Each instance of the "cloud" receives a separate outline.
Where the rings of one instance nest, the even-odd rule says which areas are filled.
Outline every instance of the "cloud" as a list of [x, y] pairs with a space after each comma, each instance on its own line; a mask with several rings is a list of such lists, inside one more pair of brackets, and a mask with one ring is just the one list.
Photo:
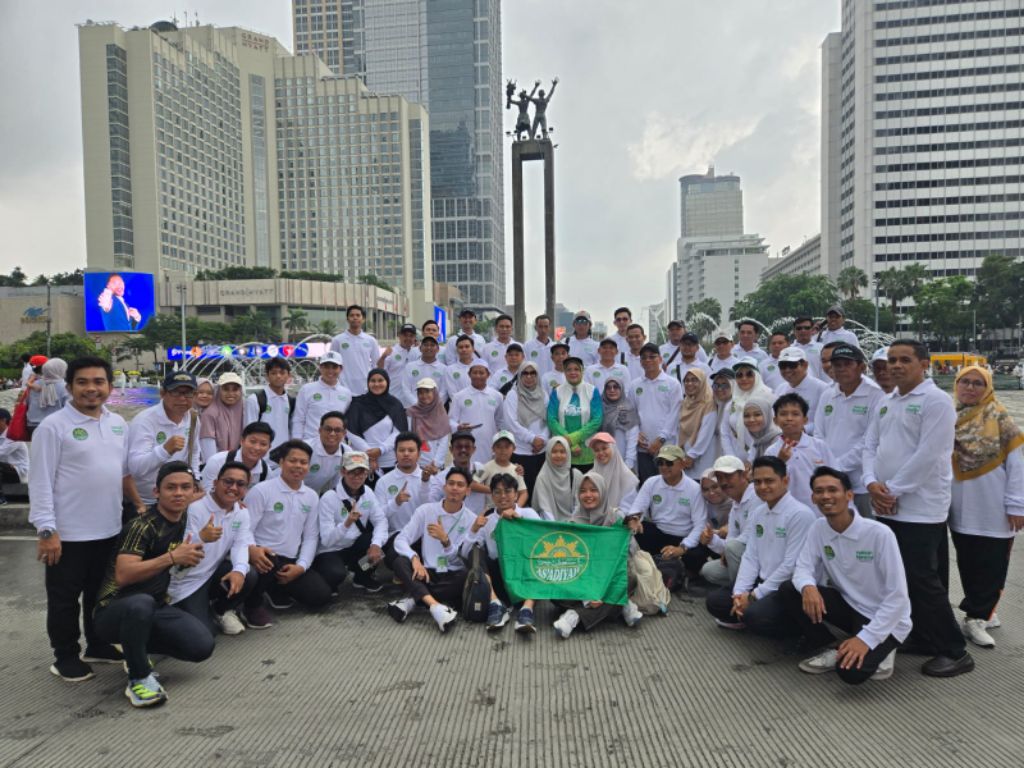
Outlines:
[[632, 163], [631, 173], [635, 179], [644, 180], [671, 178], [682, 172], [692, 172], [713, 163], [718, 154], [754, 133], [758, 122], [757, 118], [748, 117], [739, 119], [714, 121], [698, 120], [688, 117], [674, 118], [657, 111], [647, 113], [642, 137], [640, 142], [627, 146]]

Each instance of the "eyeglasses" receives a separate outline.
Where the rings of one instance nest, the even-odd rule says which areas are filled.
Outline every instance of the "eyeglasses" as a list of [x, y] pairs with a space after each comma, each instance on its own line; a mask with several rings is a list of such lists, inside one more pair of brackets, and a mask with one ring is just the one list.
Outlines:
[[195, 391], [190, 389], [185, 389], [179, 388], [167, 392], [168, 396], [181, 397], [189, 399], [195, 397]]
[[319, 431], [329, 434], [340, 434], [344, 433], [345, 429], [341, 428], [322, 426]]
[[227, 487], [234, 487], [243, 488], [247, 486], [248, 482], [244, 480], [240, 480], [225, 478], [221, 478], [217, 481]]
[[780, 370], [794, 369], [799, 367], [799, 362], [784, 361], [786, 362], [780, 362], [779, 365]]
[[738, 371], [735, 375], [737, 379], [744, 378], [754, 378], [755, 375], [753, 371]]
[[670, 460], [664, 459], [656, 459], [655, 463], [657, 467], [665, 467], [672, 466], [674, 462]]
[[522, 377], [523, 376], [536, 376], [537, 372], [534, 370], [526, 370], [521, 372]]
[[731, 384], [728, 382], [717, 382], [712, 385], [712, 389], [719, 390], [725, 390], [731, 388]]
[[963, 378], [957, 382], [957, 386], [965, 387], [966, 388], [983, 389], [987, 386], [986, 382], [981, 380], [974, 380]]
[[660, 359], [660, 355], [649, 354], [645, 355], [641, 355], [641, 362], [650, 361], [655, 361]]

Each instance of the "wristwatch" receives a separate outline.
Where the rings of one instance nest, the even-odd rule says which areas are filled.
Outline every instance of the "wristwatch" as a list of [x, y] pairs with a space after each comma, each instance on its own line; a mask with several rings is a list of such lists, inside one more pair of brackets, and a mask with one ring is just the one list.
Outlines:
[[38, 531], [38, 538], [41, 540], [48, 540], [54, 535], [55, 531], [53, 529], [45, 528]]

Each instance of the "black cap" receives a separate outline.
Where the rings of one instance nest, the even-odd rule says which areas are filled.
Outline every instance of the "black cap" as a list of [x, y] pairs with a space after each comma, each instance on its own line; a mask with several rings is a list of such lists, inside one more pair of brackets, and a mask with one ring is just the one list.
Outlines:
[[569, 350], [570, 348], [568, 343], [564, 341], [556, 341], [550, 346], [549, 350], [553, 350], [556, 348], [563, 348]]
[[678, 320], [670, 320], [667, 324], [667, 328], [674, 328], [672, 327], [685, 328], [686, 326], [682, 321]]
[[458, 314], [459, 318], [469, 316], [476, 317], [476, 313], [472, 309], [466, 308]]
[[865, 357], [863, 353], [859, 348], [852, 345], [843, 343], [832, 348], [832, 352], [831, 359], [850, 359], [859, 362], [865, 362]]
[[582, 368], [586, 368], [584, 361], [580, 357], [571, 355], [565, 359], [562, 366], [567, 366], [571, 363], [576, 363]]
[[510, 343], [506, 349], [506, 353], [512, 351], [517, 351], [524, 354], [524, 350], [522, 345], [517, 342], [512, 342], [514, 343]]
[[606, 336], [599, 342], [599, 346], [607, 346], [609, 345], [618, 348], [618, 345], [616, 341], [610, 337]]
[[418, 329], [415, 325], [408, 323], [401, 325], [398, 333], [403, 333], [410, 332], [416, 334]]
[[430, 336], [428, 335], [423, 337], [420, 341], [421, 347], [425, 343], [432, 343], [438, 345], [439, 343], [436, 337]]
[[687, 332], [681, 337], [681, 341], [691, 342], [697, 344], [700, 342], [699, 336], [695, 333], [691, 332]]
[[188, 386], [194, 390], [197, 389], [197, 382], [196, 378], [193, 374], [183, 371], [172, 371], [164, 379], [161, 386], [164, 391], [169, 391], [182, 386]]
[[652, 342], [648, 342], [643, 345], [639, 350], [639, 354], [642, 355], [645, 353], [654, 353], [660, 355], [660, 350], [658, 346]]
[[712, 373], [711, 376], [712, 379], [719, 377], [723, 377], [731, 379], [735, 379], [735, 372], [730, 368], [726, 367], [718, 370]]
[[475, 443], [475, 438], [474, 434], [470, 431], [466, 430], [458, 431], [452, 434], [451, 441], [453, 442], [459, 439], [467, 439]]

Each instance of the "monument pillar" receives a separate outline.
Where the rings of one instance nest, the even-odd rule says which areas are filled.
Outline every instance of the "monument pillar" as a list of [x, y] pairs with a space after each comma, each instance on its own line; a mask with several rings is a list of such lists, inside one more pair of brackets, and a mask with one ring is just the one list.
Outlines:
[[556, 293], [555, 251], [554, 168], [553, 146], [550, 139], [531, 139], [512, 142], [513, 243], [514, 332], [519, 339], [529, 339], [526, 325], [524, 232], [523, 219], [523, 163], [536, 160], [542, 161], [544, 165], [544, 217], [545, 251], [544, 255], [545, 289], [545, 312], [554, 320]]

